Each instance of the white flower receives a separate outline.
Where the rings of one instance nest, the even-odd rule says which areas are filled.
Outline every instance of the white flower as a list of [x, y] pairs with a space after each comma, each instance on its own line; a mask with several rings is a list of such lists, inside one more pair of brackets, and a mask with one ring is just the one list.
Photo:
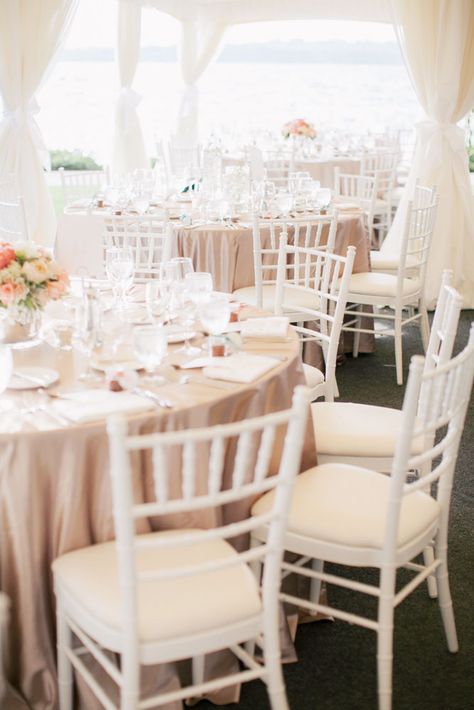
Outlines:
[[50, 278], [50, 272], [49, 263], [44, 259], [40, 258], [32, 261], [25, 262], [22, 267], [25, 278], [32, 283], [40, 283], [46, 281]]

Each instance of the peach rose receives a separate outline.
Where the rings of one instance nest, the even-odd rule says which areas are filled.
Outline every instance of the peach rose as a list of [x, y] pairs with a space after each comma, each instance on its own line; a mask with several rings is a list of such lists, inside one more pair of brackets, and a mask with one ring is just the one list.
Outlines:
[[58, 280], [56, 281], [49, 281], [46, 288], [49, 297], [54, 300], [58, 299], [65, 293], [67, 285], [63, 280]]
[[23, 284], [19, 284], [12, 282], [6, 282], [0, 286], [0, 300], [5, 306], [9, 306], [20, 300], [24, 296], [26, 295], [26, 289]]
[[6, 267], [13, 261], [14, 261], [16, 256], [15, 251], [11, 246], [7, 244], [0, 245], [0, 270]]

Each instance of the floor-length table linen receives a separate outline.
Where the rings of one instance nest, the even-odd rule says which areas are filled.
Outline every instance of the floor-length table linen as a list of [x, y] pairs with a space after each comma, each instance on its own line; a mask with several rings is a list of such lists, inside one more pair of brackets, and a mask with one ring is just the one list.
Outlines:
[[[55, 627], [51, 564], [55, 557], [71, 550], [112, 539], [114, 535], [111, 491], [108, 469], [108, 446], [104, 420], [100, 422], [41, 431], [31, 430], [0, 435], [0, 586], [12, 599], [10, 635], [10, 680], [23, 695], [34, 710], [57, 710], [57, 693], [55, 662]], [[281, 409], [290, 405], [293, 388], [304, 380], [296, 335], [292, 334], [289, 341], [270, 344], [269, 350], [285, 359], [276, 361], [276, 367], [257, 381], [248, 385], [236, 385], [230, 391], [200, 384], [166, 385], [159, 390], [173, 402], [174, 409], [141, 414], [129, 418], [129, 431], [133, 434], [222, 423]], [[15, 352], [15, 366], [33, 363], [54, 366], [62, 373], [61, 387], [72, 379], [71, 353], [58, 353], [45, 344], [27, 351]], [[219, 522], [213, 512], [199, 512], [184, 518], [160, 521], [160, 527], [211, 527]], [[152, 496], [151, 471], [142, 460], [135, 471], [137, 494], [146, 501]], [[152, 679], [161, 688], [169, 688], [178, 682], [173, 664], [159, 667]], [[308, 426], [301, 471], [315, 464], [315, 449], [311, 426]], [[249, 512], [241, 507], [229, 506], [224, 515], [239, 519]], [[218, 655], [211, 661], [217, 674], [222, 673], [228, 660]], [[96, 709], [87, 692], [83, 691], [81, 708]], [[222, 691], [212, 699], [227, 702], [238, 700]], [[249, 351], [265, 353], [265, 344], [256, 342]], [[177, 710], [175, 703], [166, 710]]]

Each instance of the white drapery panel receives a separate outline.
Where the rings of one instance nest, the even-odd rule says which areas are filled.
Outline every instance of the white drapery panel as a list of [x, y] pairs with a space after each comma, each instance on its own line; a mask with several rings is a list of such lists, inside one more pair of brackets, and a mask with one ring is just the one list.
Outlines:
[[464, 308], [474, 308], [474, 204], [471, 191], [463, 130], [456, 125], [474, 105], [474, 1], [468, 0], [393, 0], [394, 20], [398, 38], [419, 100], [427, 119], [417, 125], [417, 143], [413, 162], [406, 188], [394, 223], [382, 246], [382, 251], [387, 254], [398, 253], [407, 201], [412, 193], [417, 180], [422, 185], [437, 186], [439, 193], [439, 205], [426, 282], [426, 295], [428, 307], [434, 307], [441, 280], [442, 269], [450, 268], [455, 272], [454, 285], [462, 293]]
[[132, 86], [140, 54], [141, 18], [141, 4], [132, 0], [123, 0], [119, 4], [117, 50], [118, 75], [120, 88], [116, 106], [115, 126], [112, 161], [112, 169], [114, 173], [122, 174], [130, 172], [137, 168], [149, 167], [137, 107], [141, 99], [138, 93], [133, 90]]
[[49, 167], [49, 155], [44, 145], [35, 117], [39, 109], [34, 97], [55, 54], [62, 42], [77, 5], [77, 0], [42, 0], [36, 3], [29, 0], [1, 0], [0, 5], [0, 89], [4, 106], [4, 115], [0, 127], [0, 177], [13, 173], [17, 183], [17, 187], [24, 200], [29, 235], [34, 241], [49, 246], [54, 243], [56, 223], [54, 209], [42, 167]]
[[178, 113], [176, 142], [184, 146], [195, 147], [198, 142], [199, 127], [198, 122], [199, 96], [197, 82], [211, 62], [217, 51], [225, 31], [226, 26], [223, 22], [210, 19], [205, 20], [197, 16], [191, 19], [187, 19], [182, 22], [181, 37], [179, 52], [179, 59], [182, 78], [184, 86]]

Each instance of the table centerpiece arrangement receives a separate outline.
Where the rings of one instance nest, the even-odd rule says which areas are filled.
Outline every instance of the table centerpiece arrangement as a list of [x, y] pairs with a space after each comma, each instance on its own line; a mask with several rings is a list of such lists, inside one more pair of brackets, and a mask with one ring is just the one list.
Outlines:
[[41, 311], [49, 301], [59, 299], [67, 292], [69, 285], [68, 275], [44, 248], [30, 243], [13, 244], [2, 242], [0, 246], [0, 343], [16, 347], [26, 347], [35, 343], [35, 339], [39, 329]]
[[317, 137], [317, 132], [313, 124], [305, 119], [301, 118], [296, 118], [284, 124], [281, 130], [282, 136], [287, 140], [292, 140], [294, 157], [303, 158], [308, 157], [308, 154], [311, 152], [310, 147], [311, 142]]

